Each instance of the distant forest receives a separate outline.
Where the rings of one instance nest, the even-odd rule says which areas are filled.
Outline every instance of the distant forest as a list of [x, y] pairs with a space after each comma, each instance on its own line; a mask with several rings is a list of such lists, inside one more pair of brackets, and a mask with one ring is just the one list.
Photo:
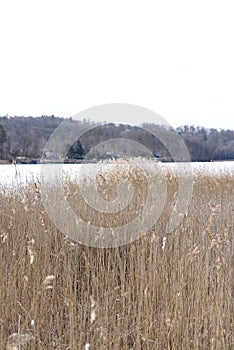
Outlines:
[[[110, 141], [108, 146], [101, 142], [117, 138], [122, 139], [120, 156], [128, 155], [129, 150], [131, 150], [131, 155], [145, 156], [147, 152], [143, 150], [139, 151], [138, 147], [135, 148], [133, 142], [127, 143], [126, 139], [135, 141], [142, 145], [164, 161], [170, 161], [172, 160], [168, 151], [158, 139], [151, 134], [144, 130], [144, 126], [140, 127], [122, 124], [116, 124], [110, 123], [94, 128], [96, 124], [92, 122], [82, 121], [74, 121], [71, 117], [70, 119], [60, 118], [53, 116], [29, 117], [11, 117], [5, 116], [0, 118], [0, 159], [9, 161], [18, 157], [24, 157], [30, 159], [40, 159], [45, 148], [47, 140], [60, 123], [64, 121], [74, 124], [74, 129], [77, 125], [82, 126], [89, 124], [92, 129], [87, 132], [78, 140], [73, 145], [67, 144], [67, 159], [81, 159], [85, 157], [94, 158], [106, 158], [116, 156], [115, 143]], [[182, 137], [188, 149], [192, 161], [234, 160], [234, 130], [228, 130], [207, 129], [203, 127], [186, 126], [179, 126], [176, 130]], [[176, 131], [167, 126], [154, 126], [161, 132], [172, 138]]]

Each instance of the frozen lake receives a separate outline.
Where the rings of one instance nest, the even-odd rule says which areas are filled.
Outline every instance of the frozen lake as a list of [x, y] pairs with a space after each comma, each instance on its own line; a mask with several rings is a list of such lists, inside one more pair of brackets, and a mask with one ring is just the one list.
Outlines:
[[[61, 176], [69, 176], [72, 178], [79, 178], [79, 176], [91, 176], [97, 173], [98, 170], [100, 170], [100, 164], [45, 164], [47, 165], [39, 164], [24, 164], [26, 165], [21, 164], [15, 165], [10, 164], [8, 165], [0, 165], [0, 186], [15, 187], [23, 185], [29, 182], [33, 182], [40, 181], [41, 177], [42, 168], [43, 166], [43, 176], [46, 176], [48, 173], [48, 177], [56, 172]], [[214, 174], [218, 174], [221, 172], [226, 172], [234, 174], [234, 161], [224, 161], [220, 162], [206, 162], [180, 163], [156, 163], [153, 165], [162, 169], [171, 169], [176, 171], [178, 165], [190, 169], [194, 172], [198, 171], [207, 172]], [[108, 165], [101, 165], [101, 167], [105, 167]]]

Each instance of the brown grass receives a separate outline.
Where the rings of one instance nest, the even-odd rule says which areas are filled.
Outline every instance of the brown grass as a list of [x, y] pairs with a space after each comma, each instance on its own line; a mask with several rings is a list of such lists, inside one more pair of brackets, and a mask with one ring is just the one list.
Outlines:
[[[233, 251], [233, 201], [234, 181], [233, 176], [221, 173], [218, 177], [197, 173], [194, 179], [193, 198], [181, 224], [170, 234], [165, 234], [165, 228], [177, 187], [176, 177], [171, 174], [167, 176], [169, 190], [167, 203], [162, 215], [154, 227], [137, 241], [119, 248], [101, 249], [86, 247], [72, 241], [57, 230], [47, 216], [41, 201], [38, 186], [30, 185], [14, 192], [2, 189], [0, 198], [0, 349], [112, 349], [117, 350], [138, 349], [151, 350], [194, 349], [231, 350], [233, 346]], [[72, 181], [66, 188], [77, 188], [77, 196], [81, 195], [77, 186]]]

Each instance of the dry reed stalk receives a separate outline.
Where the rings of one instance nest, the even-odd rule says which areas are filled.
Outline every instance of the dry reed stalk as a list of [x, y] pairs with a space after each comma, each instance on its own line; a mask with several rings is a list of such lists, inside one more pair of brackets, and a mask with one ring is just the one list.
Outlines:
[[[115, 350], [140, 349], [148, 350], [157, 349], [231, 350], [233, 346], [233, 261], [234, 183], [233, 176], [225, 174], [214, 179], [211, 175], [195, 174], [193, 198], [182, 222], [170, 235], [166, 234], [167, 219], [176, 197], [177, 181], [174, 174], [167, 174], [168, 188], [168, 197], [162, 215], [150, 232], [143, 232], [143, 237], [127, 246], [107, 249], [99, 249], [82, 246], [59, 232], [49, 220], [34, 186], [29, 186], [17, 192], [0, 193], [0, 215], [0, 228], [1, 232], [0, 247], [0, 349], [16, 350], [20, 347], [33, 350], [56, 349], [111, 349]], [[68, 193], [75, 194], [70, 199], [75, 210], [79, 211], [79, 184], [70, 181], [66, 184]], [[111, 199], [114, 195], [114, 191], [108, 192], [111, 187], [102, 185], [107, 192], [103, 194]], [[17, 328], [21, 314], [20, 332], [14, 333]], [[144, 186], [143, 180], [138, 186]]]

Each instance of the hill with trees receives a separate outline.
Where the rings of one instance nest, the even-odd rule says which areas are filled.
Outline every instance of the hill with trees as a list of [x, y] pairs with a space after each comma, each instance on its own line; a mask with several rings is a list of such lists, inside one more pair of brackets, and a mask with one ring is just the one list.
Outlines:
[[[90, 126], [90, 130], [85, 133], [73, 145], [67, 144], [67, 159], [98, 158], [109, 158], [117, 155], [124, 156], [130, 154], [140, 156], [147, 156], [147, 152], [154, 152], [155, 156], [160, 156], [163, 161], [172, 161], [171, 157], [165, 146], [153, 135], [144, 129], [145, 125], [141, 127], [122, 124], [115, 124], [111, 123], [99, 125], [92, 122], [82, 121], [76, 121], [72, 119], [59, 118], [54, 116], [28, 117], [11, 117], [5, 116], [0, 118], [0, 159], [7, 160], [11, 160], [18, 157], [30, 159], [40, 159], [50, 136], [57, 127], [63, 122], [71, 123], [74, 128], [86, 125]], [[234, 130], [228, 130], [207, 129], [203, 127], [185, 126], [180, 126], [176, 130], [182, 137], [189, 151], [192, 161], [234, 160]], [[160, 134], [172, 139], [175, 134], [175, 130], [167, 126], [154, 125]], [[135, 147], [135, 143], [129, 141], [134, 141], [141, 145], [143, 148]], [[119, 154], [117, 144], [122, 151]], [[118, 143], [110, 140], [119, 139]]]

